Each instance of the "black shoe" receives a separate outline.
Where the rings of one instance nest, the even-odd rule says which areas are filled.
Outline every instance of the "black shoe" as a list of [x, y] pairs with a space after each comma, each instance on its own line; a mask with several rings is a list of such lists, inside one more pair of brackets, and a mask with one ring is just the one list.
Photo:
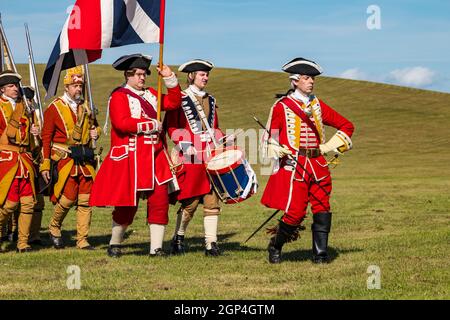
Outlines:
[[171, 254], [174, 255], [181, 255], [185, 254], [184, 243], [184, 236], [176, 235], [175, 235], [172, 240], [171, 245]]
[[108, 256], [114, 258], [118, 258], [122, 255], [121, 246], [119, 245], [110, 245], [107, 250], [107, 252]]
[[18, 253], [26, 253], [31, 252], [34, 250], [30, 247], [28, 247], [21, 249], [17, 248], [16, 251]]
[[208, 250], [207, 248], [205, 251], [205, 255], [208, 256], [214, 256], [212, 257], [220, 256], [221, 254], [221, 252], [216, 242], [212, 242], [211, 245], [211, 249]]
[[93, 246], [89, 245], [88, 246], [82, 247], [81, 250], [95, 250], [95, 248]]
[[50, 233], [50, 238], [52, 242], [55, 249], [63, 249], [65, 246], [62, 237], [56, 237], [51, 234]]
[[16, 242], [18, 239], [18, 232], [11, 232], [13, 233], [9, 233], [6, 237], [7, 237], [7, 241], [12, 242]]
[[166, 256], [166, 255], [162, 249], [163, 248], [157, 248], [156, 250], [155, 248], [155, 253], [149, 253], [149, 256], [152, 257], [162, 257]]
[[281, 263], [281, 249], [277, 249], [274, 245], [274, 242], [275, 238], [273, 237], [269, 243], [268, 249], [269, 255], [269, 262], [273, 264], [277, 264]]
[[330, 262], [330, 260], [327, 254], [327, 256], [320, 256], [314, 255], [312, 259], [312, 262], [316, 264], [326, 264]]

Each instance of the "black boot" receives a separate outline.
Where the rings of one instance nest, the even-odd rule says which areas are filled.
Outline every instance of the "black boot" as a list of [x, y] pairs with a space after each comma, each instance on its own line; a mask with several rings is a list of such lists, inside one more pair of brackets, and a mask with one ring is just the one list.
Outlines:
[[185, 253], [184, 244], [184, 234], [183, 236], [179, 235], [175, 235], [172, 240], [171, 245], [171, 254], [174, 255], [182, 255]]
[[280, 220], [277, 229], [276, 233], [271, 239], [269, 243], [268, 249], [269, 255], [269, 263], [281, 263], [281, 254], [282, 246], [287, 242], [294, 240], [298, 237], [298, 232], [299, 226], [295, 226], [289, 225]]
[[332, 212], [320, 212], [313, 215], [313, 223], [311, 227], [312, 231], [312, 245], [313, 257], [312, 259], [313, 263], [329, 263], [329, 258], [327, 250], [328, 244], [328, 235], [330, 231], [331, 227], [331, 222]]

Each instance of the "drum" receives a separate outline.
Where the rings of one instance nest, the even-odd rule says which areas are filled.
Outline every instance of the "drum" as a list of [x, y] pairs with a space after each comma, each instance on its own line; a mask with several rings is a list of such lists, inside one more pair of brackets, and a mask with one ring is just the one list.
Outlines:
[[222, 201], [229, 204], [241, 202], [253, 195], [257, 190], [257, 182], [256, 175], [247, 160], [244, 159], [244, 152], [236, 147], [229, 147], [221, 151], [212, 153], [211, 157], [206, 162], [206, 170], [209, 176], [215, 190]]

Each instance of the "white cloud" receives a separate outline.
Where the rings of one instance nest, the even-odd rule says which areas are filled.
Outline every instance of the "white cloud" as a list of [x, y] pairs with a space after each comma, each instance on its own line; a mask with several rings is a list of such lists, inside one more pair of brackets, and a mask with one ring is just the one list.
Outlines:
[[412, 67], [408, 68], [398, 69], [391, 71], [388, 77], [395, 82], [401, 85], [417, 87], [425, 87], [431, 85], [435, 80], [435, 72], [425, 67], [418, 66], [416, 67]]
[[365, 80], [367, 79], [367, 75], [363, 72], [357, 68], [353, 68], [346, 70], [338, 76], [341, 78], [356, 80]]

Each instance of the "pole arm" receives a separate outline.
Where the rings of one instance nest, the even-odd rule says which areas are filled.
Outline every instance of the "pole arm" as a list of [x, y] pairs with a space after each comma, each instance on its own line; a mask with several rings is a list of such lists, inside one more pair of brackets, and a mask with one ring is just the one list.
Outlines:
[[[84, 66], [86, 77], [86, 83], [89, 107], [91, 111], [91, 130], [93, 125], [94, 127], [95, 125], [96, 113], [96, 109], [94, 104], [93, 101], [91, 87], [90, 76], [88, 64], [85, 64]], [[95, 139], [91, 139], [91, 147], [96, 150], [96, 141]]]
[[44, 123], [43, 113], [42, 102], [39, 89], [35, 66], [34, 57], [31, 41], [28, 25], [29, 24], [25, 23], [26, 36], [29, 54], [29, 58], [31, 65], [32, 70], [32, 74], [29, 76], [33, 77], [33, 81], [36, 87], [35, 89], [35, 93], [37, 101], [37, 105], [39, 110], [39, 115], [38, 119], [40, 127], [42, 128]]

